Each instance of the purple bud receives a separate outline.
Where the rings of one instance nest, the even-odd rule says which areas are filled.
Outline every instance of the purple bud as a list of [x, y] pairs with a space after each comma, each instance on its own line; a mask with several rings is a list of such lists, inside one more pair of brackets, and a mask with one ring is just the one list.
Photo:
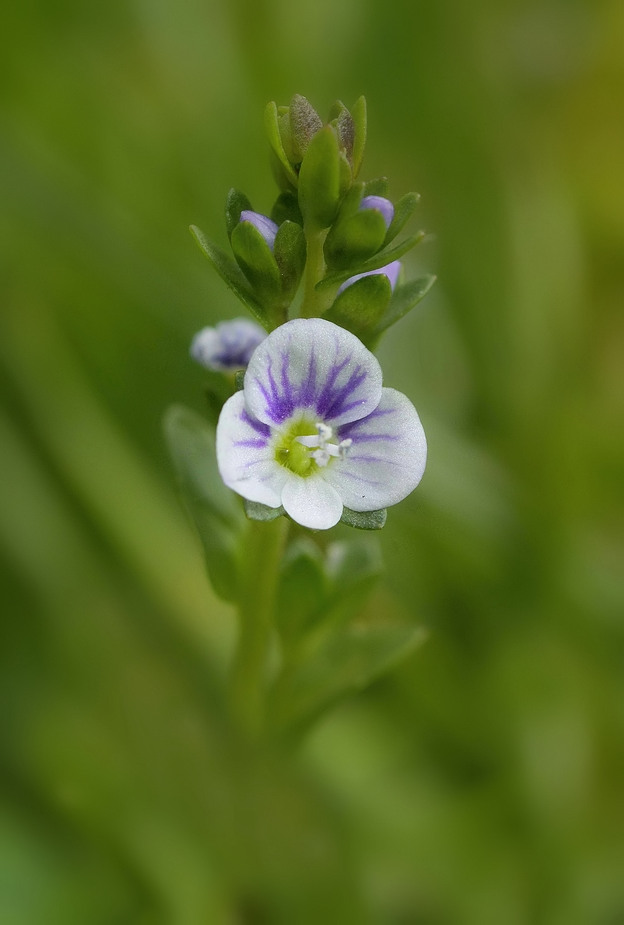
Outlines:
[[215, 371], [228, 372], [246, 368], [255, 349], [266, 337], [266, 333], [260, 326], [249, 320], [243, 318], [219, 323], [214, 327], [206, 327], [199, 331], [193, 339], [190, 350], [192, 358], [205, 367]]
[[242, 210], [240, 216], [241, 222], [245, 221], [251, 223], [260, 233], [271, 250], [273, 250], [275, 238], [278, 230], [278, 225], [265, 215], [249, 210]]
[[389, 279], [392, 291], [395, 288], [401, 268], [401, 261], [395, 260], [386, 266], [375, 270], [368, 271], [355, 275], [344, 282], [339, 288], [338, 295], [345, 289], [352, 284], [363, 277], [375, 275], [384, 275]]
[[383, 197], [375, 195], [364, 196], [360, 204], [360, 209], [375, 209], [382, 213], [387, 229], [390, 225], [394, 216], [394, 207], [391, 201]]

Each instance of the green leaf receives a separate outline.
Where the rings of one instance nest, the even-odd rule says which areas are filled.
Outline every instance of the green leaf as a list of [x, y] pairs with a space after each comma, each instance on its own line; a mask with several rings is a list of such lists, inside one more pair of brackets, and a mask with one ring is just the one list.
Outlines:
[[425, 297], [435, 282], [437, 277], [433, 275], [426, 276], [409, 282], [396, 288], [390, 301], [387, 312], [382, 316], [372, 335], [376, 338], [384, 331], [403, 317]]
[[244, 386], [244, 379], [246, 370], [241, 369], [236, 371], [234, 377], [235, 388], [237, 392], [238, 391], [242, 390]]
[[360, 512], [353, 511], [345, 507], [341, 518], [341, 522], [347, 525], [358, 529], [367, 530], [381, 530], [385, 525], [387, 517], [387, 511], [385, 508], [374, 511]]
[[275, 239], [273, 254], [279, 270], [281, 280], [282, 300], [283, 305], [289, 305], [295, 295], [305, 267], [306, 259], [306, 241], [302, 226], [286, 220], [279, 228]]
[[315, 286], [317, 290], [335, 287], [355, 275], [373, 270], [381, 269], [398, 259], [423, 240], [425, 233], [422, 231], [407, 238], [393, 247], [386, 248], [356, 267], [346, 270], [329, 274]]
[[278, 110], [275, 102], [270, 102], [265, 109], [265, 128], [271, 148], [281, 167], [285, 178], [296, 188], [298, 181], [297, 175], [286, 155], [282, 141], [279, 125], [279, 119]]
[[191, 515], [203, 545], [208, 573], [215, 592], [225, 600], [236, 600], [239, 582], [238, 552], [244, 519], [235, 495], [223, 483], [217, 468], [214, 432], [199, 415], [187, 408], [176, 405], [168, 409], [163, 422], [165, 437], [177, 476], [183, 500]]
[[244, 210], [254, 211], [252, 206], [246, 195], [232, 187], [229, 192], [226, 201], [226, 207], [225, 211], [226, 219], [226, 226], [229, 239], [235, 227], [239, 224], [241, 212]]
[[208, 258], [218, 273], [228, 286], [253, 315], [260, 324], [270, 330], [270, 325], [266, 311], [254, 296], [249, 284], [238, 264], [207, 237], [197, 226], [191, 225], [190, 230], [201, 250]]
[[329, 231], [324, 248], [325, 255], [328, 266], [335, 268], [345, 269], [361, 263], [373, 255], [382, 247], [386, 234], [386, 225], [383, 215], [377, 209], [364, 209], [355, 213], [342, 221], [338, 220]]
[[351, 114], [354, 125], [354, 136], [352, 160], [353, 166], [353, 176], [357, 177], [361, 166], [366, 142], [367, 128], [367, 122], [366, 101], [364, 96], [360, 96], [356, 101], [351, 108]]
[[330, 309], [324, 314], [324, 318], [352, 332], [365, 344], [379, 324], [390, 303], [392, 292], [389, 279], [382, 273], [361, 278], [344, 289], [337, 297]]
[[341, 173], [339, 147], [335, 132], [331, 126], [325, 126], [311, 140], [300, 168], [299, 177], [299, 203], [305, 223], [317, 229], [327, 228], [335, 218], [339, 202]]
[[398, 235], [414, 212], [420, 199], [419, 195], [415, 193], [409, 193], [404, 196], [395, 204], [393, 220], [387, 230], [384, 245], [388, 245]]
[[293, 645], [323, 612], [327, 588], [327, 580], [324, 569], [323, 554], [313, 541], [304, 538], [292, 544], [285, 555], [280, 573], [277, 597], [276, 620], [280, 634], [286, 645]]
[[281, 283], [279, 270], [274, 256], [269, 246], [261, 233], [251, 222], [242, 221], [234, 229], [231, 236], [231, 243], [235, 258], [252, 287], [254, 294], [263, 306], [273, 322], [280, 323], [281, 319], [276, 318], [276, 310], [281, 301]]
[[270, 522], [285, 514], [282, 506], [276, 508], [272, 508], [266, 505], [243, 498], [243, 503], [245, 514], [249, 520], [264, 522]]
[[415, 651], [426, 640], [426, 633], [422, 628], [390, 619], [380, 612], [351, 623], [330, 637], [311, 659], [304, 662], [279, 692], [279, 699], [275, 704], [275, 713], [283, 736], [293, 738], [299, 735], [325, 710], [341, 698], [365, 687]]

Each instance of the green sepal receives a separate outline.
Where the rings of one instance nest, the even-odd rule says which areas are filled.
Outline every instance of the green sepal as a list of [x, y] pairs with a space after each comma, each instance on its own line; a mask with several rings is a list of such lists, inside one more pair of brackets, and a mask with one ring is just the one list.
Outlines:
[[217, 468], [214, 431], [198, 414], [183, 406], [175, 405], [167, 410], [163, 423], [165, 437], [174, 466], [183, 500], [194, 522], [204, 549], [207, 571], [216, 594], [225, 600], [234, 601], [237, 596], [240, 580], [238, 553], [244, 519], [235, 495], [223, 483]]
[[289, 185], [296, 188], [298, 181], [297, 175], [286, 154], [281, 136], [278, 109], [275, 102], [270, 102], [265, 109], [265, 128], [271, 148], [281, 168], [281, 175], [285, 181], [287, 189]]
[[315, 288], [321, 290], [339, 285], [354, 275], [365, 272], [381, 269], [398, 259], [423, 240], [425, 233], [422, 231], [407, 238], [399, 244], [389, 248], [384, 249], [358, 266], [347, 270], [331, 273], [318, 283]]
[[372, 334], [371, 340], [367, 345], [371, 349], [384, 331], [403, 317], [425, 297], [432, 287], [437, 279], [436, 275], [429, 275], [396, 287], [386, 313], [382, 316]]
[[240, 217], [243, 210], [247, 210], [254, 211], [250, 201], [244, 193], [232, 188], [228, 193], [226, 201], [225, 215], [228, 238], [230, 238], [234, 229], [239, 223], [241, 219]]
[[387, 246], [399, 233], [403, 228], [414, 212], [420, 200], [420, 195], [415, 193], [408, 193], [400, 199], [394, 205], [394, 216], [388, 228], [384, 242], [384, 246]]
[[386, 235], [386, 224], [382, 213], [375, 209], [364, 209], [356, 212], [343, 221], [338, 220], [329, 231], [324, 248], [325, 257], [328, 266], [333, 269], [346, 269], [361, 263], [374, 255], [383, 246]]
[[231, 236], [232, 249], [237, 262], [251, 286], [259, 301], [264, 307], [275, 327], [285, 319], [280, 317], [281, 297], [281, 282], [279, 269], [273, 253], [260, 231], [250, 222], [242, 221], [234, 229]]
[[340, 522], [355, 528], [365, 530], [381, 530], [385, 525], [387, 517], [387, 512], [386, 508], [373, 511], [360, 512], [356, 512], [344, 507]]
[[297, 196], [293, 191], [285, 190], [277, 198], [272, 208], [270, 216], [273, 221], [279, 226], [286, 221], [290, 221], [302, 226], [303, 224], [303, 219], [299, 205]]
[[323, 553], [311, 539], [302, 538], [291, 545], [284, 556], [279, 578], [276, 607], [276, 624], [285, 647], [292, 646], [316, 621], [323, 612], [327, 591], [328, 580], [325, 573]]
[[241, 391], [244, 387], [244, 382], [245, 374], [246, 370], [241, 369], [236, 371], [234, 375], [234, 379], [235, 391]]
[[354, 135], [352, 159], [354, 178], [358, 176], [363, 158], [366, 141], [367, 129], [367, 118], [366, 101], [364, 96], [360, 96], [356, 101], [351, 108], [351, 115], [354, 127]]
[[312, 138], [302, 162], [299, 174], [299, 203], [305, 224], [317, 230], [330, 226], [336, 215], [340, 197], [341, 170], [339, 146], [335, 131], [331, 126], [325, 126]]
[[296, 293], [306, 264], [306, 240], [302, 227], [298, 224], [287, 220], [280, 225], [275, 238], [273, 255], [279, 270], [283, 305], [289, 306]]
[[380, 273], [360, 278], [348, 286], [339, 294], [331, 307], [323, 316], [327, 320], [332, 322], [352, 332], [366, 345], [372, 333], [376, 330], [390, 303], [392, 294], [390, 282], [386, 274]]
[[270, 522], [285, 514], [282, 506], [276, 508], [272, 508], [266, 505], [243, 498], [243, 506], [246, 517], [250, 520], [265, 522]]
[[297, 94], [292, 99], [288, 112], [293, 157], [296, 164], [301, 162], [314, 135], [323, 127], [323, 123], [319, 115], [306, 98]]
[[197, 226], [191, 225], [190, 229], [192, 234], [201, 250], [210, 261], [217, 272], [228, 286], [251, 313], [258, 322], [268, 330], [272, 329], [265, 309], [256, 299], [246, 278], [239, 266], [231, 257], [220, 249], [217, 245], [210, 241], [204, 233]]

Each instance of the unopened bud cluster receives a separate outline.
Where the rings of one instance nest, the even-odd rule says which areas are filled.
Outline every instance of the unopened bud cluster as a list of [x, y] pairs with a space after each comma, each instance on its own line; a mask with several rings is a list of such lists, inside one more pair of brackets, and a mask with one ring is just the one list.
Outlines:
[[[356, 334], [367, 347], [374, 347], [384, 330], [410, 310], [424, 295], [435, 278], [427, 277], [412, 283], [402, 283], [401, 257], [423, 238], [423, 232], [395, 241], [417, 206], [419, 196], [409, 192], [394, 203], [388, 196], [388, 184], [385, 177], [363, 182], [359, 177], [366, 140], [366, 104], [361, 96], [350, 109], [338, 101], [332, 106], [326, 123], [303, 96], [296, 95], [288, 106], [267, 105], [264, 121], [270, 146], [272, 170], [280, 192], [268, 211], [257, 211], [244, 193], [232, 188], [228, 194], [225, 213], [231, 256], [212, 243], [197, 227], [192, 229], [201, 247], [225, 281], [265, 330], [270, 331], [294, 317], [323, 317]], [[300, 289], [303, 295], [295, 305]]]

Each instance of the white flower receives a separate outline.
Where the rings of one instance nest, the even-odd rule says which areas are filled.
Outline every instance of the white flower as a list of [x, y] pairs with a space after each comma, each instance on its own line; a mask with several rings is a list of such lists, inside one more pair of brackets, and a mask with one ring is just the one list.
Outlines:
[[425, 471], [426, 439], [417, 411], [401, 392], [382, 387], [381, 365], [355, 335], [321, 318], [291, 320], [271, 333], [255, 351], [245, 374], [244, 388], [226, 401], [217, 426], [217, 462], [224, 483], [247, 499], [275, 508], [281, 505], [293, 520], [312, 529], [327, 529], [339, 522], [344, 506], [357, 512], [378, 510], [401, 501], [415, 488]]
[[254, 349], [266, 338], [266, 331], [257, 324], [244, 318], [221, 322], [214, 327], [205, 327], [196, 334], [192, 341], [190, 351], [192, 358], [205, 367], [214, 371], [229, 372], [246, 368]]

